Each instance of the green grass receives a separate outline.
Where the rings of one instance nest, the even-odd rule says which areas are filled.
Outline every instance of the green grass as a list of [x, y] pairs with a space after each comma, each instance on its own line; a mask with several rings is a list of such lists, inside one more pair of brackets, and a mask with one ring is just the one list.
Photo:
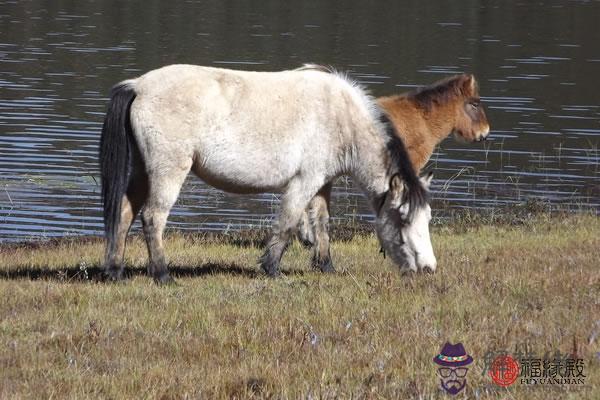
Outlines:
[[[536, 399], [557, 398], [600, 398], [600, 219], [590, 215], [562, 217], [535, 216], [517, 224], [454, 223], [433, 227], [432, 238], [439, 265], [437, 274], [402, 276], [381, 255], [374, 235], [361, 233], [332, 243], [332, 254], [337, 273], [327, 276], [309, 269], [310, 252], [294, 242], [282, 261], [283, 277], [271, 280], [260, 273], [257, 260], [261, 252], [256, 236], [231, 238], [171, 234], [166, 241], [167, 253], [179, 285], [159, 288], [144, 273], [146, 254], [142, 240], [134, 236], [126, 252], [131, 278], [119, 285], [95, 282], [103, 250], [100, 240], [65, 240], [45, 245], [4, 245], [0, 251], [0, 398], [416, 398], [451, 398], [440, 391], [433, 358], [445, 341], [462, 342], [475, 360], [468, 374], [467, 397]], [[517, 383], [506, 389], [493, 385], [489, 376], [482, 375], [484, 354], [490, 350], [512, 349], [525, 341], [539, 355], [549, 352], [576, 353], [585, 360], [586, 387], [525, 387]]]

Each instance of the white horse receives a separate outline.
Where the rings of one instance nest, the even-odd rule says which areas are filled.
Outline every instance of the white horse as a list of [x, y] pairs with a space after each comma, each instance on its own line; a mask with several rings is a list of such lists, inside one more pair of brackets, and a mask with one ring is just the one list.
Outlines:
[[[430, 207], [425, 200], [430, 178], [420, 180], [414, 172], [403, 143], [393, 131], [393, 127], [374, 101], [357, 85], [342, 75], [313, 66], [283, 72], [250, 72], [189, 65], [171, 65], [147, 73], [139, 78], [122, 82], [113, 88], [103, 127], [100, 150], [106, 245], [105, 271], [110, 279], [122, 279], [126, 235], [140, 209], [150, 260], [148, 271], [160, 284], [171, 281], [165, 261], [162, 238], [168, 215], [190, 170], [211, 186], [234, 193], [283, 192], [280, 215], [261, 261], [262, 269], [271, 276], [278, 275], [280, 259], [308, 203], [324, 186], [342, 174], [351, 174], [369, 198], [377, 214], [376, 229], [383, 249], [401, 269], [435, 271], [436, 263], [429, 236]], [[330, 263], [325, 261], [320, 264], [326, 272]]]

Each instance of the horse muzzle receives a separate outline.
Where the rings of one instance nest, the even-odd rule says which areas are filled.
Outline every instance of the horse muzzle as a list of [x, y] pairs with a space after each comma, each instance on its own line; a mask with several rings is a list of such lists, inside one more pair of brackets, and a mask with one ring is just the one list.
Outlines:
[[485, 141], [489, 135], [490, 129], [489, 125], [488, 127], [487, 125], [486, 129], [479, 133], [476, 137], [475, 142], [478, 142]]

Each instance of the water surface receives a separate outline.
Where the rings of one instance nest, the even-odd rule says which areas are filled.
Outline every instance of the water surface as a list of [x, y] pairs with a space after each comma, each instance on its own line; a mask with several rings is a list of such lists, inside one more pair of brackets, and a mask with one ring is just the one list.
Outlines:
[[[477, 144], [459, 143], [450, 138], [443, 142], [427, 167], [435, 171], [436, 213], [442, 216], [457, 208], [491, 209], [538, 199], [558, 208], [598, 208], [600, 204], [600, 73], [600, 1], [464, 1], [447, 6], [418, 1], [390, 2], [378, 7], [356, 0], [337, 7], [332, 2], [278, 1], [249, 2], [235, 1], [146, 1], [0, 1], [0, 241], [102, 233], [97, 166], [97, 146], [109, 88], [117, 82], [170, 63], [187, 63], [253, 70], [276, 70], [294, 68], [306, 62], [328, 64], [347, 71], [377, 96], [402, 92], [455, 73], [472, 72], [477, 76], [493, 132], [489, 141]], [[240, 196], [221, 192], [190, 176], [172, 213], [170, 228], [196, 230], [225, 230], [270, 224], [278, 206], [278, 194]], [[370, 220], [370, 212], [363, 197], [347, 177], [335, 182], [333, 214], [335, 218]]]

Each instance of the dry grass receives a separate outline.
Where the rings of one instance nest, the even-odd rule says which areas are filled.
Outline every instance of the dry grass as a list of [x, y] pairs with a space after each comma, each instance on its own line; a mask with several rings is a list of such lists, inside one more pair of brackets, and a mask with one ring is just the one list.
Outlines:
[[[167, 241], [167, 251], [178, 279], [178, 287], [157, 287], [142, 272], [147, 257], [140, 239], [134, 239], [128, 249], [128, 263], [134, 267], [131, 279], [121, 284], [106, 284], [93, 281], [102, 253], [100, 241], [64, 242], [47, 247], [5, 246], [0, 250], [0, 398], [393, 398], [448, 398], [440, 391], [432, 358], [445, 341], [461, 341], [475, 360], [468, 375], [467, 397], [480, 398], [600, 398], [600, 260], [600, 218], [592, 216], [576, 216], [565, 218], [536, 217], [519, 226], [439, 226], [431, 232], [440, 266], [437, 274], [401, 277], [378, 252], [376, 240], [370, 235], [359, 235], [348, 241], [334, 241], [332, 252], [338, 273], [326, 276], [308, 269], [309, 252], [295, 243], [284, 257], [284, 277], [269, 280], [260, 274], [256, 262], [261, 250], [253, 245], [246, 247], [212, 239], [173, 235]], [[482, 376], [482, 359], [488, 350], [510, 349], [525, 341], [540, 355], [547, 351], [576, 352], [586, 361], [586, 387], [560, 388], [512, 386], [507, 390], [492, 385], [489, 376]]]

